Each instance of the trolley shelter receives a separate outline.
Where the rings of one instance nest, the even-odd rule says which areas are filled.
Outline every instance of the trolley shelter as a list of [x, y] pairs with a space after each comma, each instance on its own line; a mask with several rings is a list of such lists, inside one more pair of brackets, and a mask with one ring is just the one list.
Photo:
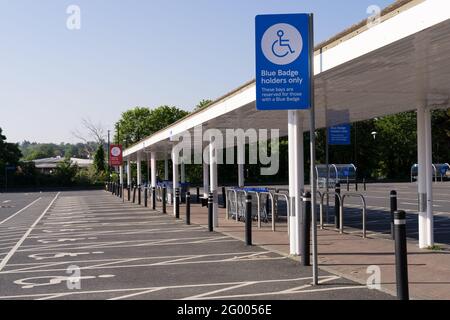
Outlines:
[[337, 183], [356, 183], [357, 175], [357, 167], [353, 164], [331, 164], [327, 165], [316, 165], [317, 184], [319, 188], [326, 188], [326, 183], [328, 177], [328, 188], [334, 188]]
[[[450, 108], [450, 57], [448, 53], [450, 49], [450, 1], [434, 0], [418, 1], [398, 1], [383, 12], [379, 23], [368, 27], [365, 21], [316, 46], [313, 62], [315, 112], [297, 111], [284, 111], [280, 110], [258, 111], [256, 107], [256, 84], [255, 79], [219, 98], [205, 108], [191, 113], [186, 117], [127, 148], [122, 155], [127, 163], [134, 162], [138, 165], [137, 182], [142, 185], [141, 162], [147, 161], [150, 166], [152, 187], [156, 187], [156, 165], [159, 160], [165, 162], [165, 180], [169, 179], [168, 160], [178, 165], [171, 166], [173, 185], [178, 186], [183, 180], [184, 164], [179, 164], [179, 156], [172, 140], [174, 136], [186, 133], [195, 138], [191, 145], [195, 146], [197, 128], [208, 134], [199, 136], [199, 144], [209, 148], [203, 154], [203, 194], [214, 193], [213, 211], [214, 226], [218, 225], [218, 166], [215, 150], [226, 147], [218, 144], [213, 134], [219, 132], [225, 137], [227, 129], [258, 130], [278, 130], [279, 137], [288, 137], [290, 145], [289, 152], [289, 194], [291, 230], [289, 241], [291, 254], [299, 253], [297, 219], [302, 211], [301, 193], [305, 190], [303, 171], [305, 159], [299, 155], [304, 145], [303, 134], [312, 128], [319, 129], [342, 121], [338, 115], [345, 115], [345, 123], [351, 123], [408, 111], [417, 111], [418, 178], [419, 218], [419, 247], [424, 248], [434, 245], [433, 212], [432, 193], [428, 192], [433, 181], [433, 173], [425, 168], [432, 166], [431, 110]], [[351, 165], [334, 165], [330, 171], [333, 181], [353, 181], [356, 177], [356, 167]], [[248, 163], [244, 148], [238, 148], [237, 158], [246, 160], [238, 168], [239, 186], [244, 188], [244, 166]], [[319, 166], [313, 173], [317, 172], [322, 182], [327, 170]], [[127, 184], [131, 183], [131, 169], [127, 165]], [[240, 143], [236, 140], [228, 148], [236, 147]], [[258, 141], [269, 140], [268, 135], [264, 138], [259, 137]], [[193, 149], [192, 156], [202, 154]], [[283, 201], [284, 197], [280, 196], [278, 201]]]
[[[432, 165], [433, 175], [435, 182], [440, 181], [438, 180], [442, 181], [447, 177], [450, 170], [450, 164], [446, 163], [442, 164], [434, 164]], [[410, 173], [411, 178], [411, 182], [412, 182], [418, 179], [418, 176], [419, 168], [418, 164], [414, 164], [411, 168], [411, 175]]]

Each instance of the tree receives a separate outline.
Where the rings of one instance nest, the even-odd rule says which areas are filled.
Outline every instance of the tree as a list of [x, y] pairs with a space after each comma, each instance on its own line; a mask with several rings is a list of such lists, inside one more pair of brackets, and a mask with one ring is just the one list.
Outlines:
[[123, 113], [121, 118], [114, 126], [120, 130], [116, 130], [115, 141], [119, 141], [119, 137], [117, 135], [117, 131], [119, 132], [120, 142], [123, 142], [127, 146], [131, 145], [156, 132], [170, 125], [184, 117], [189, 113], [176, 107], [162, 106], [152, 110], [145, 107], [136, 107]]
[[194, 109], [194, 113], [195, 112], [204, 108], [208, 107], [213, 101], [208, 99], [204, 99], [200, 101]]
[[10, 143], [6, 142], [6, 136], [1, 132], [3, 132], [1, 127], [0, 130], [0, 168], [2, 173], [4, 170], [4, 166], [7, 165], [18, 165], [20, 159], [22, 155], [20, 150], [18, 144]]
[[103, 172], [106, 170], [105, 159], [105, 153], [103, 145], [99, 145], [95, 154], [94, 159], [94, 166], [98, 174]]
[[77, 165], [72, 163], [70, 159], [71, 158], [65, 158], [64, 160], [59, 163], [58, 164], [55, 171], [55, 175], [57, 179], [57, 180], [61, 186], [69, 186], [73, 185], [74, 182], [78, 172], [78, 167]]
[[[82, 125], [87, 133], [87, 137], [82, 133], [78, 129], [72, 132], [73, 136], [83, 141], [84, 142], [85, 152], [89, 154], [89, 157], [94, 153], [98, 145], [104, 145], [106, 137], [105, 130], [101, 123], [96, 124], [89, 119], [82, 119]], [[91, 142], [93, 139], [94, 143]]]
[[390, 178], [407, 178], [410, 173], [410, 169], [413, 164], [417, 162], [417, 125], [415, 112], [407, 112], [389, 116], [378, 119], [375, 123], [376, 132], [378, 133], [374, 142], [374, 148], [372, 148], [372, 155], [378, 159], [377, 168], [380, 172], [381, 177]]

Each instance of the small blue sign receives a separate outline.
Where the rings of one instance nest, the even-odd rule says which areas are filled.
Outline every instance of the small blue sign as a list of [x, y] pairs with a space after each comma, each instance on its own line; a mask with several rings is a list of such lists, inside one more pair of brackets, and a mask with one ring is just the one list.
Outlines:
[[442, 175], [446, 175], [446, 174], [449, 169], [448, 167], [444, 165], [444, 166], [441, 167], [440, 172], [441, 170], [440, 174]]
[[256, 106], [258, 110], [290, 110], [309, 109], [311, 105], [311, 63], [310, 50], [313, 45], [310, 36], [311, 14], [282, 14], [278, 15], [256, 15]]
[[345, 124], [343, 125], [334, 126], [329, 128], [328, 129], [328, 144], [331, 145], [349, 145], [351, 144], [351, 140], [350, 136], [351, 132], [351, 128], [350, 124]]

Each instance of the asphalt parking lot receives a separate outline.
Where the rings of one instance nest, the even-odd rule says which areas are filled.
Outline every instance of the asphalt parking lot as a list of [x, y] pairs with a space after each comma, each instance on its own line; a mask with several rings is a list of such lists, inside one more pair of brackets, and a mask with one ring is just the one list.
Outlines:
[[[367, 221], [366, 226], [369, 233], [375, 233], [387, 236], [390, 234], [390, 191], [393, 190], [397, 191], [398, 197], [398, 210], [404, 210], [407, 214], [407, 236], [411, 239], [418, 240], [418, 216], [417, 212], [418, 206], [417, 187], [417, 183], [394, 183], [390, 184], [372, 184], [368, 185], [367, 191], [362, 191], [360, 185], [359, 192], [363, 194], [367, 203]], [[435, 243], [450, 245], [450, 182], [438, 183], [433, 183], [434, 213]], [[350, 198], [345, 201], [344, 225], [346, 226], [361, 229], [362, 224], [361, 207], [361, 203], [360, 199]], [[334, 206], [329, 211], [330, 222], [333, 222]], [[346, 186], [342, 186], [342, 192], [347, 193]], [[353, 185], [350, 192], [355, 192]]]
[[299, 266], [295, 261], [258, 247], [246, 247], [242, 242], [219, 233], [210, 233], [200, 226], [187, 226], [170, 216], [151, 211], [150, 209], [127, 203], [103, 191], [87, 191], [46, 194], [37, 202], [0, 225], [0, 299], [160, 299], [234, 299], [238, 300], [255, 299], [393, 299], [392, 296], [325, 272], [320, 272], [320, 287], [311, 286], [311, 269]]

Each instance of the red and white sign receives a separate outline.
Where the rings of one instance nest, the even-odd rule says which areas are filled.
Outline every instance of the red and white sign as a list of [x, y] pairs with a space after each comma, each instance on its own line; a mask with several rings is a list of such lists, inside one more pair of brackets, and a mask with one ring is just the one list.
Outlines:
[[110, 166], [119, 166], [123, 165], [122, 145], [110, 145], [110, 151], [109, 149], [110, 155], [110, 160], [109, 162]]

